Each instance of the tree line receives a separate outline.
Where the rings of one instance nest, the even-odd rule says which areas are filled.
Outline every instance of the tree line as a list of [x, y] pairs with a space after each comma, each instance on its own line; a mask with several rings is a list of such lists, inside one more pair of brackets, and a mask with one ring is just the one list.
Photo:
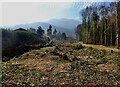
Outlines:
[[107, 46], [113, 46], [117, 45], [117, 48], [119, 48], [120, 40], [120, 1], [116, 2], [107, 2], [101, 3], [101, 4], [97, 6], [97, 4], [92, 5], [88, 7], [87, 7], [81, 11], [80, 10], [80, 14], [82, 17], [82, 24], [80, 24], [77, 26], [76, 33], [76, 38], [81, 41], [83, 41], [83, 43], [95, 44], [99, 44]]
[[67, 38], [66, 33], [63, 32], [63, 33], [57, 31], [57, 29], [53, 29], [55, 30], [53, 32], [52, 25], [49, 25], [49, 28], [47, 30], [47, 35], [45, 35], [45, 31], [40, 25], [37, 30], [33, 28], [28, 29], [29, 31], [33, 31], [32, 32], [37, 34], [41, 37], [47, 36], [48, 37], [51, 39], [62, 40], [66, 40]]

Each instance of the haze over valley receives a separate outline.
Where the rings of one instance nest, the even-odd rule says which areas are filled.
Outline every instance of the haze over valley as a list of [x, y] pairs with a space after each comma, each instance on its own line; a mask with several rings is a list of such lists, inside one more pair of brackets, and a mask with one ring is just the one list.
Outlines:
[[22, 24], [9, 27], [3, 27], [6, 28], [13, 30], [20, 28], [26, 29], [33, 28], [37, 29], [40, 25], [45, 31], [46, 32], [49, 26], [49, 25], [53, 25], [52, 26], [53, 31], [55, 29], [57, 29], [58, 32], [64, 32], [69, 36], [75, 37], [75, 30], [80, 22], [78, 20], [68, 19], [63, 18], [61, 19], [52, 19], [47, 22], [39, 22], [24, 24]]

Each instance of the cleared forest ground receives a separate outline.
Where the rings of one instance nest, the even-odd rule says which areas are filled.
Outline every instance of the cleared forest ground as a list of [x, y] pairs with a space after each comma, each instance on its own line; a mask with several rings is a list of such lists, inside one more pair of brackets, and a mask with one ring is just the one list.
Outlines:
[[3, 62], [2, 68], [3, 67], [2, 73], [3, 79], [3, 87], [8, 86], [14, 86], [18, 85], [25, 86], [31, 86], [50, 85], [95, 85], [99, 86], [104, 85], [108, 85], [112, 86], [115, 85], [120, 86], [120, 53], [116, 52], [111, 53], [111, 52], [101, 49], [98, 49], [90, 47], [85, 46], [85, 47], [77, 43], [65, 42], [67, 43], [61, 42], [63, 43], [55, 43], [55, 46], [51, 47], [45, 47], [38, 50], [33, 50], [29, 52], [25, 53], [18, 58], [15, 58], [7, 62]]

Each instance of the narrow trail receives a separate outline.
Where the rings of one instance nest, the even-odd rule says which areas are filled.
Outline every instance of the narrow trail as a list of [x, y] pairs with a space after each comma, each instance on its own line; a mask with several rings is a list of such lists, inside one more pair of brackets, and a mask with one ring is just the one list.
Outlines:
[[101, 45], [97, 45], [89, 44], [83, 44], [83, 42], [78, 42], [84, 46], [89, 47], [100, 49], [105, 49], [103, 50], [109, 51], [114, 50], [112, 51], [118, 52], [119, 51], [120, 53], [120, 48], [119, 50], [116, 48], [109, 47]]

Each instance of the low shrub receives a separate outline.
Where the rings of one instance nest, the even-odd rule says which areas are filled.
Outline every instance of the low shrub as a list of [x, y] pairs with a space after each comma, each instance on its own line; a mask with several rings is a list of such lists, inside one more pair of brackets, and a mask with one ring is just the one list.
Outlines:
[[73, 47], [74, 50], [78, 50], [84, 48], [82, 45], [83, 44], [79, 44], [74, 46]]
[[38, 45], [42, 46], [46, 44], [46, 40], [38, 35], [33, 33], [29, 31], [21, 31], [23, 30], [19, 31], [15, 31], [2, 29], [2, 55], [3, 61], [7, 61], [14, 57], [19, 56], [19, 55], [25, 53], [23, 52], [27, 52], [36, 47], [31, 47], [34, 46], [36, 44], [40, 44]]

